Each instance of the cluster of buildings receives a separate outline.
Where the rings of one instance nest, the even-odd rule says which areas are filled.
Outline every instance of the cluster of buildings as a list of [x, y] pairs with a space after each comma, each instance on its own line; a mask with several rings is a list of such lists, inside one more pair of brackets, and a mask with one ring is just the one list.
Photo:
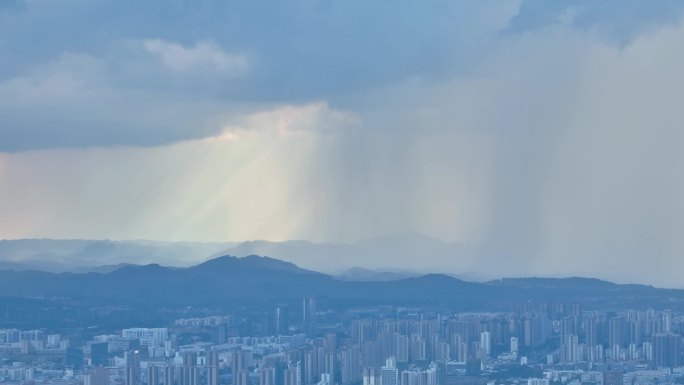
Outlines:
[[180, 319], [169, 325], [151, 328], [126, 328], [111, 334], [88, 336], [50, 333], [42, 330], [0, 329], [0, 383], [86, 385], [420, 385], [507, 384], [547, 385], [554, 384], [666, 384], [684, 380], [684, 360], [682, 339], [684, 317], [669, 310], [629, 310], [614, 312], [583, 311], [579, 305], [545, 305], [508, 312], [444, 314], [433, 310], [378, 307], [335, 314], [317, 309], [314, 298], [306, 298], [300, 305], [278, 305], [268, 315], [268, 326], [263, 333], [251, 333], [249, 317], [228, 315]]

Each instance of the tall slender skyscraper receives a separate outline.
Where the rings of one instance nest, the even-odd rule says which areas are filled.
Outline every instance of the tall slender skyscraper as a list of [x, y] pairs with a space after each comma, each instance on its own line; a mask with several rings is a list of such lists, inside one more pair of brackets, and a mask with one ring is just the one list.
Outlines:
[[197, 366], [197, 354], [193, 352], [189, 352], [184, 354], [183, 359], [183, 365], [181, 368], [181, 385], [199, 385], [199, 369]]
[[518, 338], [516, 337], [511, 337], [510, 340], [510, 352], [516, 355], [516, 357], [519, 350]]
[[274, 322], [275, 330], [275, 335], [289, 335], [289, 309], [287, 305], [279, 305], [275, 311], [275, 318]]
[[208, 352], [207, 361], [207, 373], [206, 371], [207, 379], [207, 385], [218, 385], [219, 381], [218, 376], [219, 363], [218, 352], [214, 351]]
[[250, 351], [238, 350], [232, 353], [231, 368], [232, 372], [233, 384], [236, 385], [240, 383], [241, 381], [242, 372], [246, 372], [249, 366], [251, 357], [250, 356]]
[[266, 368], [261, 368], [259, 372], [259, 385], [276, 385], [275, 382], [275, 369], [270, 367], [264, 367]]
[[141, 372], [140, 359], [140, 354], [138, 350], [127, 352], [126, 357], [125, 385], [139, 385], [140, 383]]
[[340, 353], [340, 364], [341, 384], [345, 385], [355, 383], [361, 380], [361, 371], [359, 350], [357, 346], [351, 346], [343, 349]]
[[487, 357], [490, 356], [491, 352], [491, 336], [490, 332], [486, 331], [482, 332], [481, 331], [480, 340], [480, 349]]
[[159, 385], [158, 368], [154, 365], [149, 365], [147, 368], [147, 384], [150, 385]]
[[174, 367], [168, 364], [164, 366], [164, 375], [163, 384], [166, 385], [173, 385], [174, 383]]
[[622, 347], [624, 345], [626, 333], [625, 332], [625, 318], [621, 316], [617, 316], [609, 319], [609, 327], [608, 332], [609, 348], [613, 348], [614, 346], [618, 346]]
[[316, 303], [314, 298], [310, 297], [306, 297], [303, 301], [303, 327], [305, 334], [309, 337], [314, 337], [316, 332]]
[[592, 348], [596, 346], [598, 342], [598, 326], [599, 320], [594, 314], [585, 319], [585, 343], [588, 347]]

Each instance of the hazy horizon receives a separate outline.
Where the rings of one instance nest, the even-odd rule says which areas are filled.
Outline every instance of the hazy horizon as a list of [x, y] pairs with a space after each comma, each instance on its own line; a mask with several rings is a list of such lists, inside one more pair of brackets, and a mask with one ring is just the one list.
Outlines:
[[0, 0], [0, 385], [460, 385], [684, 384], [684, 61], [684, 0], [675, 0]]
[[[684, 87], [684, 2], [515, 0], [498, 2], [295, 2], [290, 3], [163, 0], [158, 2], [123, 0], [114, 2], [10, 0], [0, 3], [0, 197], [0, 238], [151, 239], [194, 241], [261, 239], [275, 241], [299, 239], [328, 244], [351, 244], [391, 234], [422, 234], [460, 247], [450, 252], [446, 246], [396, 255], [395, 265], [494, 273], [557, 275], [582, 272], [607, 279], [677, 285], [684, 265], [684, 173], [684, 134], [680, 92]], [[369, 265], [387, 265], [388, 255], [367, 261]]]
[[[542, 272], [524, 268], [514, 271], [504, 271], [477, 264], [477, 255], [467, 255], [460, 250], [460, 245], [446, 242], [417, 234], [393, 234], [356, 242], [338, 243], [313, 242], [305, 240], [272, 241], [262, 240], [250, 240], [239, 242], [199, 242], [183, 241], [87, 239], [0, 239], [0, 270], [9, 266], [2, 263], [13, 263], [18, 267], [57, 272], [68, 271], [72, 272], [101, 271], [93, 268], [129, 264], [139, 265], [156, 264], [171, 267], [186, 267], [196, 265], [211, 259], [227, 255], [241, 258], [252, 255], [272, 258], [292, 263], [301, 268], [341, 277], [357, 268], [377, 273], [396, 273], [400, 278], [430, 274], [446, 274], [469, 282], [483, 282], [506, 278], [594, 278], [621, 284], [639, 284], [681, 289], [684, 285], [675, 280], [670, 281], [648, 276], [625, 275], [623, 271], [613, 275], [595, 271], [578, 269], [561, 272]], [[98, 243], [114, 244], [124, 247], [102, 250], [92, 249]], [[19, 241], [26, 247], [9, 247], [13, 255], [8, 258], [6, 244]], [[426, 252], [431, 253], [431, 264], [427, 264], [419, 258]], [[55, 243], [79, 242], [78, 246], [62, 247]], [[35, 249], [31, 247], [33, 241], [48, 242]], [[426, 241], [435, 242], [430, 245], [420, 243]], [[409, 238], [407, 242], [398, 241], [401, 238]], [[439, 246], [446, 247], [457, 247], [444, 249]], [[452, 260], [459, 260], [455, 265]], [[103, 272], [112, 271], [106, 268]]]

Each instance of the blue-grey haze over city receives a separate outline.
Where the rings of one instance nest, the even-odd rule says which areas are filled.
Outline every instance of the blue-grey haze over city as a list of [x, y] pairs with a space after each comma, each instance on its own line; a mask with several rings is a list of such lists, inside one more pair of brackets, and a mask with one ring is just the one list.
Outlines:
[[676, 0], [442, 0], [426, 1], [290, 0], [0, 0], [0, 385], [547, 385], [684, 384], [684, 96], [684, 2]]

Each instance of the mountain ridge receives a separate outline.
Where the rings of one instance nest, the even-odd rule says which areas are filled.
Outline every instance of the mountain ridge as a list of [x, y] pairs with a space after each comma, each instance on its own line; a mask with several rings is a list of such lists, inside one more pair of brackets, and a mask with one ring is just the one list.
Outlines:
[[[294, 287], [312, 286], [306, 290], [328, 296], [340, 287], [347, 290], [351, 296], [359, 288], [375, 288], [381, 291], [388, 287], [403, 292], [407, 286], [419, 290], [421, 285], [436, 287], [441, 286], [444, 290], [465, 289], [473, 289], [476, 297], [483, 293], [498, 291], [502, 292], [520, 290], [533, 292], [541, 290], [584, 292], [594, 290], [613, 291], [617, 290], [664, 291], [684, 294], [684, 290], [656, 288], [648, 285], [630, 284], [624, 285], [593, 278], [576, 277], [560, 278], [529, 277], [523, 278], [506, 278], [484, 282], [473, 282], [462, 280], [447, 274], [431, 273], [384, 281], [350, 281], [322, 273], [302, 268], [292, 263], [264, 256], [251, 255], [246, 257], [240, 257], [225, 255], [188, 267], [171, 267], [158, 264], [134, 265], [126, 265], [110, 272], [55, 273], [32, 270], [20, 271], [0, 270], [0, 276], [5, 278], [0, 284], [6, 294], [15, 292], [33, 278], [40, 277], [42, 282], [33, 283], [37, 289], [43, 286], [50, 286], [50, 282], [63, 281], [101, 281], [101, 288], [92, 291], [105, 290], [119, 280], [144, 277], [148, 285], [159, 284], [174, 289], [174, 280], [181, 278], [191, 281], [198, 281], [198, 287], [210, 288], [222, 284], [258, 288], [259, 285], [286, 283]], [[328, 286], [314, 288], [312, 283], [323, 283]], [[19, 277], [27, 278], [24, 283]], [[209, 279], [201, 282], [202, 277]]]
[[622, 285], [591, 278], [513, 278], [482, 282], [463, 281], [447, 274], [434, 273], [386, 281], [345, 281], [329, 275], [301, 268], [295, 264], [268, 257], [256, 256], [243, 257], [223, 256], [188, 267], [163, 266], [159, 264], [131, 265], [109, 272], [54, 273], [32, 270], [22, 271], [0, 270], [0, 302], [36, 306], [36, 310], [11, 315], [12, 323], [6, 323], [0, 314], [0, 325], [13, 325], [19, 321], [39, 327], [44, 325], [31, 320], [39, 309], [52, 308], [55, 313], [46, 317], [52, 324], [73, 323], [80, 325], [105, 323], [119, 327], [132, 319], [158, 320], [173, 314], [187, 315], [190, 308], [222, 313], [240, 309], [253, 309], [262, 313], [281, 303], [299, 303], [303, 297], [315, 297], [327, 307], [342, 309], [380, 305], [404, 306], [443, 309], [450, 311], [508, 311], [533, 303], [581, 303], [586, 309], [657, 308], [684, 309], [684, 289], [662, 289], [644, 285]]

